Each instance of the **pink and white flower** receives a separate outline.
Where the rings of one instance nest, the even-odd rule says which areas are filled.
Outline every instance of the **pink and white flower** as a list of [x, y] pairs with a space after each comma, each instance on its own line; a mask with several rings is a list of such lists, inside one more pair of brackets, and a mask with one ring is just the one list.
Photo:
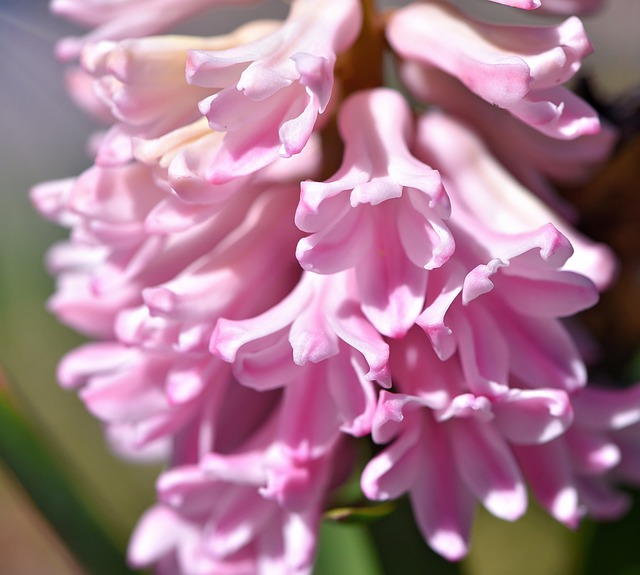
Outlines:
[[[637, 465], [640, 446], [640, 388], [636, 385], [625, 389], [607, 388], [590, 384], [572, 397], [575, 419], [574, 423], [566, 433], [543, 445], [518, 445], [514, 451], [536, 498], [553, 517], [571, 527], [575, 528], [579, 519], [587, 514], [597, 519], [611, 520], [618, 517], [628, 509], [630, 502], [628, 495], [616, 489], [621, 482], [637, 485], [640, 478]], [[544, 470], [539, 466], [544, 461]]]
[[[31, 199], [45, 217], [71, 229], [70, 238], [51, 249], [47, 262], [58, 283], [48, 307], [64, 322], [95, 339], [66, 355], [57, 376], [104, 425], [111, 445], [120, 455], [140, 461], [161, 458], [169, 465], [157, 483], [158, 501], [140, 520], [129, 547], [130, 564], [167, 574], [304, 575], [312, 573], [320, 522], [333, 494], [353, 474], [364, 452], [371, 458], [359, 477], [363, 493], [370, 500], [389, 500], [408, 493], [423, 538], [441, 555], [455, 561], [466, 555], [477, 502], [499, 517], [513, 522], [527, 510], [527, 487], [554, 518], [573, 528], [585, 513], [608, 518], [623, 512], [627, 499], [616, 490], [618, 482], [640, 483], [640, 388], [617, 391], [592, 386], [580, 348], [564, 321], [593, 304], [615, 275], [611, 251], [578, 233], [558, 210], [551, 182], [579, 183], [610, 150], [616, 134], [600, 125], [593, 110], [561, 85], [573, 78], [592, 49], [579, 20], [570, 13], [595, 9], [599, 0], [495, 0], [517, 8], [570, 14], [565, 22], [545, 27], [503, 26], [473, 20], [443, 1], [412, 4], [379, 18], [373, 5], [355, 0], [294, 0], [286, 21], [254, 21], [220, 37], [150, 36], [223, 1], [217, 0], [53, 1], [53, 10], [96, 28], [83, 38], [65, 40], [58, 49], [65, 59], [79, 58], [82, 69], [69, 73], [70, 88], [80, 104], [112, 127], [96, 139], [96, 164], [78, 177], [36, 186]], [[399, 77], [419, 101], [413, 105], [398, 91], [379, 85], [384, 63], [371, 55], [389, 49]]]
[[221, 5], [242, 2], [247, 2], [251, 0], [183, 0], [179, 2], [171, 0], [77, 0], [52, 0], [50, 6], [53, 12], [83, 25], [93, 27], [92, 31], [82, 38], [67, 37], [59, 43], [56, 50], [61, 59], [68, 60], [78, 57], [83, 47], [104, 40], [118, 40], [127, 38], [149, 36], [165, 30], [180, 22], [208, 9]]
[[[507, 392], [511, 378], [516, 377], [526, 387], [535, 389], [541, 385], [571, 391], [585, 384], [586, 371], [576, 347], [558, 319], [594, 304], [597, 298], [595, 287], [583, 276], [557, 270], [567, 253], [568, 242], [554, 229], [548, 226], [534, 233], [511, 238], [513, 244], [499, 255], [474, 265], [484, 250], [467, 239], [466, 246], [468, 259], [462, 257], [439, 274], [433, 273], [425, 309], [416, 321], [429, 337], [438, 355], [444, 362], [457, 351], [470, 389], [475, 393], [494, 397]], [[471, 255], [474, 247], [478, 252]]]
[[408, 491], [419, 528], [432, 548], [450, 560], [458, 560], [467, 553], [475, 503], [478, 499], [494, 516], [513, 521], [526, 511], [527, 499], [524, 481], [510, 444], [540, 444], [550, 441], [564, 432], [572, 421], [571, 403], [565, 391], [541, 388], [534, 390], [510, 389], [497, 398], [471, 393], [457, 355], [444, 362], [425, 346], [424, 336], [414, 329], [403, 341], [392, 343], [392, 362], [402, 366], [395, 381], [399, 394], [383, 391], [380, 395], [372, 432], [374, 442], [388, 445], [368, 463], [363, 472], [361, 482], [364, 493], [373, 500], [393, 499]]
[[[449, 195], [456, 206], [460, 217], [470, 216], [484, 227], [499, 233], [516, 234], [535, 230], [551, 222], [570, 242], [573, 251], [562, 265], [563, 270], [575, 272], [590, 279], [601, 290], [607, 287], [613, 279], [616, 271], [615, 257], [607, 246], [595, 243], [578, 232], [563, 218], [543, 203], [513, 178], [503, 165], [493, 158], [486, 146], [468, 127], [443, 114], [432, 113], [421, 117], [419, 122], [416, 154], [439, 170]], [[546, 157], [562, 149], [561, 144], [566, 142], [544, 138], [550, 142], [544, 147], [545, 142], [531, 142], [520, 147], [518, 161], [511, 155], [505, 144], [496, 144], [504, 162], [509, 166], [522, 164], [522, 157], [527, 159], [526, 165], [542, 164]], [[596, 153], [595, 143], [585, 142], [576, 147], [576, 163], [587, 154]], [[546, 170], [553, 169], [553, 163], [548, 161]], [[510, 123], [500, 125], [508, 130]], [[605, 150], [610, 146], [601, 141]], [[570, 158], [562, 164], [566, 166], [570, 163]], [[485, 243], [497, 243], [488, 238]]]
[[319, 115], [325, 111], [329, 103], [334, 83], [333, 71], [337, 53], [345, 50], [353, 43], [359, 32], [362, 16], [359, 2], [355, 0], [330, 0], [319, 4], [311, 0], [294, 0], [288, 18], [279, 29], [261, 39], [236, 48], [215, 51], [191, 50], [187, 64], [187, 80], [193, 85], [220, 90], [199, 104], [212, 129], [227, 133], [208, 173], [213, 183], [222, 183], [238, 176], [250, 173], [280, 157], [288, 157], [300, 153], [309, 139]]
[[443, 265], [454, 250], [453, 239], [444, 221], [449, 215], [450, 206], [438, 173], [415, 158], [409, 150], [413, 140], [409, 109], [399, 94], [391, 90], [379, 89], [354, 95], [342, 105], [338, 126], [345, 143], [345, 154], [342, 166], [334, 176], [325, 182], [303, 182], [300, 202], [296, 214], [296, 223], [302, 230], [312, 234], [298, 242], [297, 257], [304, 269], [323, 274], [330, 274], [351, 268], [355, 269], [363, 312], [381, 334], [400, 338], [411, 326], [422, 309], [429, 270]]
[[572, 140], [565, 140], [553, 138], [518, 120], [506, 110], [490, 104], [469, 90], [456, 78], [434, 67], [423, 66], [417, 61], [406, 60], [399, 63], [399, 73], [403, 82], [412, 93], [423, 102], [433, 104], [463, 124], [480, 138], [483, 146], [490, 150], [499, 162], [529, 190], [534, 192], [553, 208], [547, 210], [551, 218], [555, 211], [575, 217], [567, 203], [562, 203], [550, 182], [572, 185], [580, 185], [593, 176], [594, 171], [611, 152], [617, 138], [616, 130], [604, 121], [599, 133], [586, 135]]
[[[219, 136], [212, 134], [205, 121], [201, 121], [198, 102], [210, 94], [211, 90], [189, 85], [185, 80], [185, 69], [189, 50], [196, 49], [223, 50], [255, 40], [273, 31], [279, 24], [275, 21], [259, 21], [249, 23], [226, 35], [204, 38], [192, 36], [162, 36], [99, 42], [86, 45], [82, 52], [81, 61], [84, 72], [94, 77], [92, 88], [95, 96], [111, 113], [115, 123], [102, 138], [96, 160], [100, 165], [120, 165], [135, 157], [146, 162], [155, 160], [161, 146], [164, 165], [168, 163], [168, 152], [197, 143], [202, 147], [202, 141], [211, 148], [218, 145]], [[78, 91], [82, 99], [83, 85], [78, 85]]]
[[589, 14], [598, 10], [604, 5], [604, 0], [490, 0], [494, 2], [526, 10], [530, 10], [539, 9], [540, 12], [555, 14]]
[[409, 6], [399, 10], [392, 16], [387, 31], [387, 37], [398, 56], [439, 68], [456, 77], [469, 89], [490, 103], [508, 110], [511, 114], [545, 134], [562, 139], [572, 139], [582, 135], [598, 133], [599, 127], [598, 117], [593, 109], [561, 84], [571, 79], [580, 68], [582, 59], [593, 51], [580, 20], [573, 17], [556, 26], [534, 27], [497, 25], [474, 20], [444, 4], [428, 2]]
[[324, 456], [305, 465], [301, 464], [288, 469], [291, 493], [299, 491], [291, 510], [265, 495], [269, 481], [269, 456], [262, 444], [267, 430], [262, 429], [247, 439], [239, 451], [225, 455], [211, 454], [203, 458], [200, 465], [186, 465], [162, 475], [158, 482], [159, 504], [143, 516], [131, 541], [129, 555], [132, 563], [139, 567], [157, 564], [161, 572], [199, 574], [213, 573], [302, 574], [311, 573], [323, 500], [333, 478], [332, 474], [336, 467], [334, 458], [342, 452], [336, 448]]

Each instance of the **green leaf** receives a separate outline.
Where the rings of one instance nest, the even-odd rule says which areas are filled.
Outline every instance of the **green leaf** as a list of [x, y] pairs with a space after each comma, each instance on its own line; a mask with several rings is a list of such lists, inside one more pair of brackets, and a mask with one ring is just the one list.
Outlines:
[[125, 564], [124, 551], [115, 544], [106, 530], [78, 495], [74, 486], [63, 470], [61, 463], [53, 454], [43, 437], [30, 423], [12, 401], [7, 386], [0, 386], [0, 459], [21, 485], [32, 501], [76, 558], [92, 575], [122, 575], [134, 573]]
[[352, 524], [345, 524], [333, 521], [324, 521], [321, 528], [319, 551], [313, 575], [384, 575], [378, 562], [376, 550], [369, 533], [364, 525]]

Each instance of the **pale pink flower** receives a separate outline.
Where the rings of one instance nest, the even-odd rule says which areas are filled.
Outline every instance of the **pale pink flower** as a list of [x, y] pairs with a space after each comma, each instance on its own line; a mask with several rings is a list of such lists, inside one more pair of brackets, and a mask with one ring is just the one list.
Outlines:
[[[60, 365], [59, 378], [67, 386], [80, 388], [80, 395], [93, 413], [108, 424], [110, 434], [117, 440], [118, 449], [132, 455], [160, 439], [168, 439], [187, 427], [198, 425], [199, 413], [205, 411], [206, 428], [211, 428], [210, 420], [218, 411], [210, 407], [235, 395], [224, 383], [229, 380], [229, 366], [208, 353], [209, 338], [219, 316], [241, 317], [259, 312], [283, 296], [297, 277], [293, 249], [298, 233], [292, 222], [295, 197], [277, 188], [273, 193], [265, 192], [253, 204], [245, 205], [252, 195], [243, 195], [242, 202], [235, 202], [188, 229], [154, 235], [126, 244], [83, 245], [69, 246], [67, 250], [96, 251], [104, 258], [96, 258], [82, 270], [62, 269], [61, 278], [81, 276], [90, 285], [84, 301], [79, 292], [64, 283], [51, 305], [62, 319], [81, 329], [110, 341], [87, 345], [68, 355]], [[280, 218], [284, 202], [289, 204], [289, 226], [278, 226], [282, 233], [263, 242], [264, 226], [275, 223], [265, 216], [268, 211]], [[185, 450], [191, 450], [190, 441], [174, 444], [173, 460], [183, 459]], [[248, 298], [245, 289], [261, 280], [263, 298]], [[284, 245], [277, 246], [279, 239], [289, 243], [290, 258], [275, 258]], [[130, 263], [137, 258], [143, 264], [140, 268]], [[220, 295], [215, 298], [208, 297], [212, 290]], [[119, 402], [126, 404], [126, 408], [118, 409]], [[239, 432], [236, 425], [231, 435]]]
[[542, 0], [489, 0], [494, 2], [508, 6], [519, 8], [519, 9], [530, 10], [536, 9], [540, 7], [542, 3]]
[[[162, 249], [165, 238], [149, 236], [144, 229], [144, 219], [151, 209], [165, 194], [154, 185], [149, 169], [140, 165], [131, 165], [116, 169], [91, 168], [75, 180], [70, 180], [54, 185], [37, 186], [32, 192], [32, 200], [40, 211], [64, 225], [74, 226], [71, 241], [59, 244], [47, 256], [49, 269], [58, 276], [58, 291], [50, 301], [49, 306], [63, 321], [88, 334], [108, 338], [112, 333], [115, 315], [123, 308], [139, 301], [141, 287], [147, 283], [170, 277], [179, 269], [179, 263], [154, 259]], [[160, 265], [149, 265], [152, 261]]]
[[158, 483], [160, 505], [153, 508], [143, 517], [131, 541], [129, 552], [130, 561], [137, 567], [156, 563], [170, 572], [191, 573], [216, 573], [299, 574], [311, 572], [321, 511], [328, 491], [345, 479], [349, 466], [349, 455], [336, 427], [328, 437], [323, 433], [317, 434], [314, 426], [302, 425], [309, 410], [290, 410], [295, 406], [288, 401], [287, 395], [299, 395], [295, 385], [286, 390], [281, 402], [243, 439], [238, 438], [235, 449], [211, 452], [203, 455], [198, 465], [183, 465], [162, 475]]
[[[112, 334], [117, 320], [120, 337], [131, 343], [140, 336], [131, 335], [143, 328], [137, 324], [143, 316], [119, 313], [144, 303], [153, 316], [151, 332], [157, 332], [162, 318], [184, 325], [160, 329], [164, 333], [173, 333], [174, 345], [194, 347], [196, 332], [203, 350], [207, 350], [206, 334], [211, 332], [221, 309], [233, 317], [238, 313], [253, 314], [266, 309], [252, 307], [256, 300], [244, 298], [242, 286], [249, 286], [269, 270], [275, 284], [264, 283], [262, 295], [267, 296], [271, 284], [274, 296], [263, 301], [265, 308], [278, 300], [295, 281], [298, 272], [292, 249], [300, 235], [293, 223], [296, 194], [296, 185], [264, 182], [243, 188], [236, 196], [229, 192], [221, 204], [185, 206], [177, 203], [175, 198], [156, 184], [151, 167], [136, 162], [117, 168], [93, 167], [75, 181], [35, 188], [32, 197], [37, 207], [62, 223], [69, 221], [74, 227], [72, 241], [61, 244], [48, 255], [50, 269], [58, 274], [60, 288], [49, 305], [65, 322], [90, 334], [106, 337]], [[268, 243], [262, 239], [268, 228], [283, 217], [284, 212], [289, 212], [288, 225], [278, 225], [279, 234], [272, 235]], [[219, 288], [227, 295], [213, 300], [207, 296], [210, 290]], [[278, 256], [287, 246], [291, 253], [290, 259]], [[288, 170], [280, 170], [280, 175], [287, 178]], [[189, 321], [197, 317], [198, 328]]]
[[78, 107], [105, 125], [111, 125], [116, 121], [111, 112], [109, 106], [94, 92], [94, 78], [79, 66], [69, 67], [65, 72], [65, 85], [70, 96]]
[[172, 26], [205, 10], [216, 6], [250, 2], [250, 0], [182, 0], [178, 2], [169, 0], [52, 0], [50, 6], [53, 12], [81, 24], [93, 27], [92, 31], [82, 38], [70, 37], [60, 41], [56, 49], [58, 57], [65, 60], [76, 58], [84, 46], [103, 40], [118, 40], [126, 38], [148, 36], [164, 31]]
[[305, 273], [295, 290], [280, 303], [257, 317], [240, 321], [220, 320], [212, 337], [211, 350], [228, 362], [233, 362], [233, 373], [242, 384], [261, 390], [289, 386], [297, 389], [306, 381], [314, 382], [310, 388], [315, 394], [303, 400], [314, 406], [311, 412], [302, 407], [310, 422], [317, 417], [324, 418], [343, 431], [358, 436], [366, 435], [370, 431], [372, 410], [375, 404], [375, 392], [372, 381], [389, 386], [388, 345], [363, 316], [355, 297], [355, 283], [351, 273], [344, 273], [326, 277]]
[[[294, 290], [278, 304], [258, 317], [240, 321], [219, 320], [211, 344], [213, 350], [227, 361], [234, 361], [240, 349], [250, 341], [288, 330], [286, 339], [290, 347], [289, 359], [299, 366], [310, 362], [317, 363], [339, 354], [339, 339], [362, 354], [368, 365], [367, 379], [378, 381], [386, 386], [390, 386], [387, 345], [379, 334], [364, 317], [358, 306], [357, 291], [352, 273], [346, 272], [323, 276], [304, 271], [302, 278]], [[235, 366], [243, 371], [247, 367], [244, 361]], [[259, 386], [268, 386], [263, 379]], [[235, 373], [242, 380], [241, 371]], [[252, 346], [251, 352], [256, 353], [256, 347]]]
[[590, 384], [572, 397], [575, 418], [575, 422], [565, 434], [544, 445], [520, 445], [515, 448], [515, 454], [536, 498], [553, 517], [571, 527], [575, 527], [579, 519], [587, 514], [597, 519], [611, 520], [618, 517], [628, 509], [630, 502], [629, 496], [618, 489], [621, 483], [640, 486], [640, 471], [637, 464], [640, 451], [640, 388], [637, 384], [626, 389], [606, 388]]
[[301, 179], [316, 175], [319, 171], [322, 161], [319, 138], [313, 134], [301, 153], [291, 158], [280, 158], [259, 171], [243, 176], [239, 176], [221, 184], [213, 184], [210, 180], [210, 168], [217, 154], [223, 135], [210, 130], [206, 122], [197, 121], [190, 125], [153, 140], [137, 141], [135, 147], [135, 154], [141, 161], [153, 165], [158, 178], [165, 182], [176, 195], [172, 207], [176, 211], [200, 213], [209, 205], [211, 213], [223, 206], [233, 195], [239, 192], [246, 193], [250, 190], [259, 191], [264, 188], [285, 183], [298, 184]]
[[[573, 252], [564, 264], [562, 269], [578, 273], [591, 279], [599, 289], [605, 289], [611, 282], [616, 270], [616, 262], [612, 251], [605, 245], [596, 243], [582, 235], [557, 214], [515, 180], [503, 166], [491, 155], [482, 141], [464, 125], [442, 114], [431, 113], [420, 118], [416, 150], [417, 155], [440, 171], [447, 190], [458, 210], [470, 214], [484, 226], [500, 233], [522, 233], [532, 231], [550, 222], [570, 240]], [[496, 144], [508, 166], [544, 164], [553, 165], [553, 160], [544, 163], [546, 157], [564, 149], [568, 142], [549, 140], [549, 146], [544, 146], [545, 142], [525, 142], [525, 136], [537, 135], [522, 133], [520, 138], [509, 138], [509, 144]], [[601, 153], [599, 143], [583, 141], [575, 147], [576, 163], [590, 152]], [[508, 129], [511, 124], [507, 123], [500, 128]], [[502, 136], [512, 135], [503, 131]], [[494, 138], [486, 138], [490, 143]], [[522, 162], [524, 156], [528, 161]]]
[[[535, 497], [552, 516], [573, 528], [584, 513], [610, 518], [623, 510], [627, 500], [616, 491], [618, 482], [640, 483], [640, 413], [638, 387], [617, 393], [587, 386], [587, 371], [579, 346], [563, 320], [594, 304], [616, 267], [608, 249], [583, 237], [557, 212], [551, 182], [580, 183], [611, 148], [616, 135], [600, 126], [593, 110], [561, 85], [573, 77], [592, 48], [577, 17], [546, 27], [500, 26], [472, 20], [443, 1], [414, 4], [377, 19], [373, 5], [354, 0], [294, 0], [286, 21], [255, 21], [219, 37], [150, 36], [222, 1], [120, 0], [54, 0], [53, 9], [95, 29], [84, 37], [60, 43], [60, 55], [81, 62], [67, 79], [76, 101], [112, 127], [93, 139], [97, 163], [80, 176], [35, 187], [31, 198], [40, 213], [72, 231], [46, 258], [58, 286], [48, 306], [64, 322], [96, 339], [69, 353], [60, 364], [57, 375], [63, 387], [76, 390], [89, 411], [101, 421], [114, 451], [137, 461], [162, 458], [168, 467], [157, 482], [158, 503], [143, 516], [129, 544], [130, 563], [170, 575], [310, 575], [323, 513], [361, 459], [357, 449], [369, 436], [377, 445], [360, 478], [367, 498], [386, 501], [408, 493], [419, 527], [428, 543], [447, 559], [458, 560], [467, 553], [476, 502], [509, 522], [526, 512], [528, 482]], [[386, 33], [399, 77], [420, 101], [439, 110], [420, 115], [400, 92], [377, 85], [383, 62], [367, 60]], [[495, 0], [522, 9], [561, 13], [596, 8], [598, 0]], [[344, 151], [338, 171], [332, 158]]]
[[[437, 354], [444, 361], [457, 351], [469, 387], [474, 393], [493, 396], [506, 393], [511, 378], [515, 377], [527, 387], [538, 388], [543, 381], [545, 386], [571, 391], [585, 384], [586, 372], [578, 351], [571, 338], [558, 319], [593, 305], [598, 298], [594, 285], [582, 276], [559, 269], [571, 252], [567, 240], [550, 225], [530, 233], [513, 236], [497, 235], [481, 237], [483, 230], [478, 224], [461, 218], [454, 229], [458, 241], [455, 262], [431, 274], [426, 307], [416, 321], [430, 338]], [[482, 239], [492, 239], [494, 243], [483, 246]], [[480, 237], [480, 241], [470, 239], [469, 232]]]
[[476, 499], [495, 515], [512, 522], [526, 511], [527, 499], [524, 482], [511, 448], [512, 444], [539, 444], [548, 442], [564, 432], [572, 420], [571, 405], [566, 391], [550, 389], [510, 389], [498, 397], [471, 394], [457, 356], [443, 362], [425, 346], [424, 337], [414, 329], [403, 341], [392, 343], [392, 362], [403, 367], [394, 372], [397, 393], [382, 391], [371, 434], [375, 442], [389, 445], [371, 460], [363, 471], [361, 482], [365, 496], [377, 500], [388, 500], [408, 492], [419, 528], [432, 548], [450, 560], [458, 560], [467, 553]]
[[[220, 316], [239, 318], [260, 311], [278, 301], [295, 280], [297, 272], [293, 258], [281, 257], [282, 253], [292, 252], [299, 233], [285, 215], [293, 206], [291, 188], [272, 189], [259, 196], [237, 227], [201, 257], [196, 259], [168, 281], [160, 282], [143, 290], [141, 294], [145, 305], [153, 318], [162, 318], [180, 324], [177, 346], [182, 349], [206, 350], [208, 338]], [[256, 300], [249, 296], [257, 281], [261, 283], [261, 303], [256, 307]], [[214, 298], [210, 297], [212, 292], [218, 295]]]
[[415, 61], [406, 60], [398, 63], [400, 78], [413, 94], [423, 102], [437, 105], [443, 111], [461, 121], [481, 138], [484, 146], [523, 184], [538, 195], [555, 210], [564, 214], [571, 210], [570, 206], [560, 201], [548, 180], [564, 184], [577, 185], [584, 183], [610, 154], [617, 138], [617, 132], [607, 123], [602, 123], [600, 132], [583, 136], [570, 140], [552, 138], [521, 122], [506, 110], [490, 104], [469, 90], [456, 78], [434, 67], [426, 67]]
[[400, 338], [411, 326], [423, 307], [428, 271], [444, 264], [454, 250], [453, 239], [444, 222], [449, 214], [449, 203], [437, 172], [414, 157], [408, 149], [414, 143], [408, 106], [397, 92], [380, 89], [356, 94], [343, 103], [339, 117], [339, 128], [345, 143], [345, 153], [342, 166], [334, 176], [325, 182], [303, 182], [300, 202], [296, 215], [296, 223], [302, 230], [312, 234], [298, 242], [297, 256], [303, 268], [318, 273], [329, 274], [348, 269], [355, 268], [363, 312], [381, 334]]
[[288, 157], [300, 153], [313, 131], [318, 115], [325, 111], [330, 99], [334, 82], [333, 71], [337, 53], [345, 50], [353, 43], [359, 32], [362, 18], [360, 3], [356, 0], [334, 0], [317, 3], [312, 0], [294, 0], [289, 16], [279, 29], [263, 38], [240, 47], [217, 51], [191, 50], [187, 64], [187, 79], [191, 84], [220, 90], [200, 103], [200, 109], [207, 118], [212, 129], [227, 133], [209, 169], [209, 181], [220, 183], [251, 172], [270, 163], [279, 156]]
[[585, 134], [597, 133], [599, 128], [598, 117], [594, 110], [578, 97], [560, 85], [572, 78], [579, 69], [583, 58], [593, 51], [579, 19], [573, 17], [556, 26], [534, 27], [497, 25], [474, 20], [446, 5], [433, 3], [412, 4], [395, 12], [387, 28], [387, 38], [399, 56], [439, 68], [458, 78], [464, 85], [490, 103], [506, 109], [515, 116], [544, 133], [560, 139], [572, 139]]
[[491, 1], [509, 6], [527, 10], [539, 9], [539, 12], [558, 14], [589, 14], [601, 8], [604, 4], [604, 0], [491, 0]]
[[[225, 49], [257, 39], [274, 30], [279, 23], [272, 21], [250, 22], [229, 34], [208, 38], [172, 35], [91, 43], [82, 50], [81, 63], [85, 72], [93, 76], [92, 90], [103, 105], [109, 108], [115, 123], [101, 141], [96, 160], [101, 165], [116, 165], [128, 161], [135, 156], [147, 162], [150, 150], [136, 151], [148, 140], [162, 138], [166, 156], [167, 140], [171, 141], [171, 148], [188, 144], [195, 140], [204, 139], [210, 147], [217, 142], [205, 122], [197, 122], [201, 117], [197, 103], [210, 94], [211, 90], [188, 85], [184, 77], [188, 51], [192, 49]], [[76, 81], [76, 99], [91, 102], [84, 95], [85, 86]]]
[[[61, 364], [59, 376], [64, 385], [81, 388], [80, 394], [90, 410], [108, 424], [108, 431], [120, 452], [144, 457], [148, 450], [188, 427], [205, 404], [221, 393], [228, 366], [208, 353], [209, 340], [218, 316], [241, 317], [259, 313], [285, 295], [299, 274], [293, 252], [299, 233], [293, 222], [297, 188], [281, 183], [244, 190], [213, 210], [207, 205], [192, 207], [184, 213], [175, 209], [175, 198], [154, 183], [149, 166], [135, 163], [116, 168], [92, 168], [76, 180], [40, 186], [31, 194], [37, 207], [55, 221], [74, 227], [73, 240], [56, 248], [49, 255], [50, 268], [59, 275], [59, 288], [49, 306], [63, 321], [87, 333], [108, 340], [103, 343], [90, 344], [69, 355]], [[245, 290], [261, 280], [262, 298], [249, 298]], [[288, 225], [276, 224], [288, 210]], [[282, 233], [263, 238], [275, 226]], [[181, 458], [182, 449], [176, 449], [173, 458]], [[279, 257], [282, 251], [291, 253], [289, 258]], [[208, 297], [212, 290], [220, 294], [215, 298]], [[126, 403], [126, 408], [118, 409], [118, 402]], [[280, 169], [281, 178], [290, 173]]]
[[148, 567], [154, 564], [160, 574], [208, 575], [212, 573], [235, 575], [302, 575], [312, 573], [320, 511], [319, 505], [303, 512], [288, 512], [273, 502], [262, 498], [255, 487], [224, 482], [216, 479], [215, 475], [197, 468], [183, 467], [165, 474], [159, 481], [160, 498], [169, 502], [156, 505], [143, 515], [132, 537], [129, 549], [129, 560], [134, 567]]
[[235, 403], [234, 399], [240, 386], [231, 381], [228, 366], [215, 358], [190, 357], [167, 351], [142, 350], [113, 342], [87, 344], [69, 353], [59, 365], [58, 378], [64, 387], [77, 389], [88, 410], [105, 424], [115, 450], [135, 459], [144, 459], [149, 450], [161, 451], [176, 464], [185, 459], [189, 460], [211, 447], [192, 440], [199, 435], [199, 429], [224, 431], [217, 427], [219, 414]]

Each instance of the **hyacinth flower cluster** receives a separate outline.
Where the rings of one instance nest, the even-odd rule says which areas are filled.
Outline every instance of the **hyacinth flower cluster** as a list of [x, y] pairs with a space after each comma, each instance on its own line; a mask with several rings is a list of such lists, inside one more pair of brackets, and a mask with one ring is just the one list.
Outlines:
[[167, 464], [157, 483], [157, 503], [142, 516], [129, 543], [129, 563], [168, 574], [300, 574], [312, 572], [321, 520], [342, 486], [356, 477], [369, 504], [407, 496], [426, 544], [451, 561], [467, 554], [476, 506], [510, 522], [523, 516], [530, 496], [560, 522], [574, 528], [584, 515], [607, 519], [621, 514], [629, 502], [618, 485], [640, 483], [640, 387], [618, 389], [589, 384], [581, 337], [566, 319], [594, 304], [616, 274], [613, 253], [573, 229], [570, 209], [554, 193], [554, 182], [580, 183], [611, 149], [616, 133], [566, 87], [592, 49], [579, 17], [600, 7], [598, 0], [495, 0], [512, 8], [566, 16], [560, 23], [513, 26], [482, 21], [443, 1], [414, 2], [379, 13], [369, 0], [292, 0], [286, 19], [251, 21], [221, 37], [167, 35], [173, 26], [197, 15], [248, 0], [52, 0], [53, 11], [92, 28], [86, 36], [61, 40], [57, 55], [69, 63], [68, 86], [75, 101], [109, 126], [91, 141], [96, 163], [78, 177], [38, 185], [31, 196], [42, 215], [70, 229], [70, 239], [51, 248], [46, 261], [58, 284], [48, 306], [59, 319], [92, 339], [63, 358], [57, 375], [63, 387], [77, 390], [88, 410], [104, 423], [106, 436], [117, 453], [140, 462], [159, 458]]

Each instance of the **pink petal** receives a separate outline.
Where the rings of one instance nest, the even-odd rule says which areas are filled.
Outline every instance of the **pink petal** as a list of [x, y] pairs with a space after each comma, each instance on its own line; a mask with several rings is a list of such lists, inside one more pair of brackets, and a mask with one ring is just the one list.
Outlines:
[[491, 513], [503, 519], [513, 521], [522, 516], [526, 510], [527, 504], [526, 490], [516, 462], [506, 443], [491, 426], [471, 419], [455, 419], [439, 425], [450, 425], [450, 434], [454, 456], [458, 470], [466, 485]]
[[496, 425], [510, 442], [518, 444], [545, 443], [554, 439], [563, 433], [573, 421], [573, 412], [569, 398], [564, 391], [547, 389], [531, 390], [519, 390], [513, 389], [496, 400], [493, 405]]
[[579, 504], [578, 493], [574, 480], [574, 473], [569, 460], [566, 445], [560, 440], [547, 442], [543, 445], [517, 445], [513, 447], [521, 468], [536, 498], [543, 507], [557, 520], [572, 528], [576, 528], [579, 519], [582, 513]]
[[[466, 486], [462, 483], [451, 454], [450, 444], [437, 423], [431, 423], [425, 430], [420, 443], [423, 453], [417, 466], [419, 475], [411, 489], [410, 496], [412, 506], [418, 526], [423, 535], [433, 549], [450, 561], [458, 561], [466, 555], [468, 550], [475, 507], [475, 500]], [[423, 456], [428, 452], [430, 457]]]

